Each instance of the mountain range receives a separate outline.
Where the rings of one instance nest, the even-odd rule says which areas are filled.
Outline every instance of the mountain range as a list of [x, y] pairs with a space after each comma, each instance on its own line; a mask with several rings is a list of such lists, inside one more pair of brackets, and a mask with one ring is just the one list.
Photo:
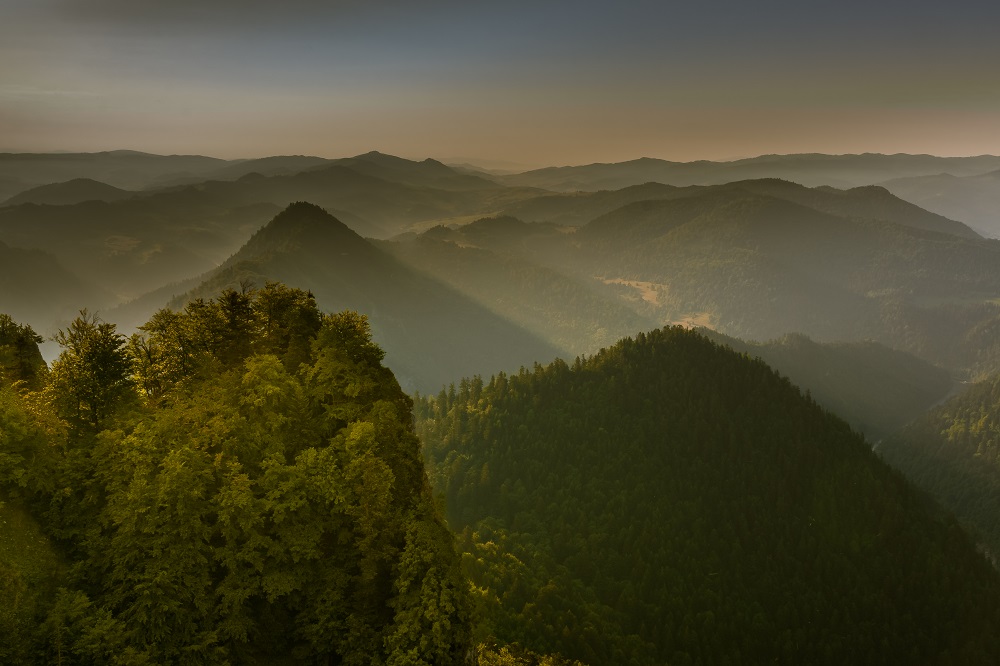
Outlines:
[[[262, 659], [293, 650], [355, 655], [419, 643], [424, 621], [450, 627], [439, 648], [457, 660], [474, 648], [479, 665], [534, 651], [602, 663], [994, 663], [1000, 614], [995, 434], [1000, 366], [1000, 243], [982, 223], [913, 202], [938, 180], [963, 183], [984, 194], [1000, 157], [771, 155], [726, 163], [637, 162], [500, 174], [372, 153], [336, 160], [299, 155], [234, 161], [118, 152], [89, 155], [0, 156], [0, 285], [0, 383], [0, 518], [12, 525], [12, 540], [1, 543], [0, 634], [23, 634], [93, 657], [98, 633], [150, 656], [211, 648]], [[242, 509], [258, 484], [277, 484], [251, 502], [270, 506], [299, 481], [319, 493], [332, 467], [317, 467], [313, 439], [348, 461], [381, 447], [377, 431], [405, 443], [392, 469], [353, 485], [365, 503], [323, 548], [360, 538], [358, 552], [392, 564], [392, 574], [364, 562], [321, 571], [361, 595], [429, 609], [425, 615], [395, 615], [379, 603], [357, 606], [387, 632], [362, 647], [343, 608], [328, 627], [321, 594], [298, 578], [293, 597], [252, 588], [242, 621], [287, 637], [267, 646], [234, 624], [173, 609], [170, 626], [186, 626], [202, 647], [152, 640], [122, 620], [136, 609], [127, 565], [103, 560], [100, 539], [117, 548], [124, 533], [150, 544], [180, 542], [156, 493], [221, 474], [230, 485], [208, 517]], [[398, 474], [414, 497], [445, 496], [451, 536], [427, 500], [419, 531], [395, 508], [393, 544], [370, 539]], [[86, 515], [105, 495], [50, 478], [87, 479], [94, 464], [149, 501], [159, 522], [133, 531], [128, 494], [118, 493], [95, 524]], [[243, 581], [253, 567], [236, 562], [275, 533], [294, 542], [296, 533], [253, 518], [225, 564]], [[462, 582], [442, 596], [403, 584], [412, 568], [442, 566], [439, 582], [459, 576], [450, 540], [461, 548]], [[134, 372], [102, 388], [79, 373], [93, 353], [118, 358]], [[59, 330], [65, 354], [45, 372], [34, 344]], [[430, 477], [422, 477], [406, 394], [410, 393]], [[306, 606], [335, 638], [300, 631]], [[174, 440], [188, 442], [201, 476], [177, 461]], [[66, 574], [60, 567], [85, 552], [91, 575]], [[117, 415], [93, 407], [105, 391], [122, 399]], [[0, 637], [0, 662], [27, 649]], [[182, 585], [164, 597], [188, 599]], [[139, 559], [153, 573], [161, 559]], [[160, 625], [147, 613], [142, 632]]]

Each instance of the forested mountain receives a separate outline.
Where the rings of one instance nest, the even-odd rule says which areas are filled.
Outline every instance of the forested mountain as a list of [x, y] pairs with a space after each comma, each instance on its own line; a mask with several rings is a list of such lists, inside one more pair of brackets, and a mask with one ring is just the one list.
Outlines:
[[959, 527], [874, 455], [865, 441], [762, 363], [721, 348], [696, 333], [673, 327], [638, 336], [570, 366], [560, 361], [487, 382], [474, 377], [415, 406], [434, 486], [446, 495], [450, 524], [461, 533], [464, 568], [498, 637], [600, 664], [697, 663], [925, 664], [992, 663], [1000, 652], [1000, 578]]
[[878, 451], [889, 462], [900, 469], [917, 485], [954, 513], [986, 547], [994, 562], [1000, 561], [1000, 375], [990, 380], [968, 386], [966, 390], [930, 412], [880, 445]]
[[793, 154], [789, 155], [768, 155], [725, 162], [698, 161], [692, 162], [672, 162], [658, 159], [646, 158], [617, 163], [544, 168], [496, 178], [506, 184], [535, 187], [559, 191], [618, 189], [651, 181], [679, 186], [717, 184], [740, 180], [762, 178], [781, 178], [809, 186], [854, 187], [882, 182], [894, 178], [948, 173], [958, 176], [981, 174], [1000, 168], [1000, 156], [955, 157], [897, 154], [893, 155], [873, 154], [847, 155]]
[[93, 200], [109, 202], [130, 198], [137, 193], [118, 188], [87, 178], [80, 178], [63, 182], [39, 186], [19, 193], [2, 204], [7, 206], [28, 203], [50, 205], [69, 205]]
[[501, 370], [514, 371], [539, 359], [553, 359], [565, 351], [487, 309], [451, 287], [417, 271], [367, 241], [318, 206], [296, 202], [255, 234], [242, 249], [206, 278], [202, 285], [171, 303], [176, 308], [197, 297], [210, 298], [225, 288], [237, 288], [248, 281], [259, 285], [272, 280], [310, 290], [323, 310], [353, 309], [370, 317], [374, 339], [387, 351], [387, 363], [407, 389], [434, 390], [464, 374], [486, 373]]
[[889, 191], [930, 211], [966, 222], [987, 236], [994, 238], [1000, 237], [1000, 169], [989, 172], [963, 176], [946, 173], [893, 179], [882, 183]]
[[751, 357], [758, 357], [816, 400], [818, 404], [834, 413], [873, 441], [892, 434], [942, 400], [956, 387], [956, 383], [946, 371], [904, 352], [892, 350], [873, 342], [818, 343], [800, 334], [790, 334], [765, 343], [741, 341], [707, 329], [700, 329], [699, 333], [720, 344]]
[[32, 330], [0, 319], [0, 659], [1, 663], [146, 664], [212, 664], [373, 663], [422, 665], [464, 663], [471, 646], [470, 602], [452, 538], [433, 503], [412, 421], [411, 402], [382, 363], [382, 351], [371, 341], [366, 320], [355, 313], [321, 315], [309, 293], [270, 284], [257, 292], [224, 292], [217, 301], [196, 301], [180, 312], [160, 311], [129, 341], [112, 326], [84, 313], [58, 336], [64, 351], [40, 380]]

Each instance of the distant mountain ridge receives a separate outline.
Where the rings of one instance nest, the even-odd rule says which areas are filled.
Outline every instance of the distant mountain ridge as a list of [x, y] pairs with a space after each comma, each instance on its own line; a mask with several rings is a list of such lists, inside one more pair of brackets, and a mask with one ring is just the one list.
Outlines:
[[963, 176], [983, 173], [1000, 168], [1000, 156], [955, 157], [900, 154], [893, 155], [871, 154], [850, 155], [792, 154], [788, 155], [767, 155], [725, 162], [700, 161], [676, 162], [652, 158], [644, 158], [618, 163], [599, 163], [577, 166], [549, 167], [496, 178], [505, 184], [538, 187], [558, 191], [616, 189], [652, 181], [678, 186], [716, 184], [756, 178], [781, 178], [809, 186], [829, 185], [840, 188], [878, 183], [893, 178], [941, 173], [945, 172]]

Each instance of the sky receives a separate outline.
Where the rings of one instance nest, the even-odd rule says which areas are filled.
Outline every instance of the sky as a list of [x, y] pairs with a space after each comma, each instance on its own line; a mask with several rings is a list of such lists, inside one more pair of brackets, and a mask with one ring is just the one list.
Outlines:
[[731, 159], [771, 153], [928, 153], [942, 155], [1000, 154], [1000, 3], [994, 2], [715, 0], [663, 1], [473, 0], [0, 0], [0, 152], [135, 150], [239, 158], [291, 153], [338, 157], [376, 150], [415, 159], [428, 157], [510, 168], [629, 160], [645, 156], [679, 161]]

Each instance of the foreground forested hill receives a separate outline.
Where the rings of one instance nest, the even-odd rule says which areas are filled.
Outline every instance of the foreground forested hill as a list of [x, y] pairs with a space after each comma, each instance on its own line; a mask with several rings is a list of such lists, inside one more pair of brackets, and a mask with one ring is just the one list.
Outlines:
[[1000, 617], [1000, 579], [959, 527], [873, 454], [865, 441], [760, 362], [723, 349], [695, 333], [673, 327], [638, 336], [571, 366], [561, 362], [484, 382], [476, 377], [417, 405], [418, 426], [432, 467], [432, 483], [446, 495], [451, 526], [461, 532], [465, 570], [478, 590], [478, 602], [500, 638], [602, 664], [653, 663], [923, 664], [992, 663], [1000, 649], [995, 627]]
[[197, 300], [180, 312], [161, 311], [130, 341], [108, 324], [84, 313], [57, 337], [65, 350], [48, 370], [40, 360], [33, 331], [6, 319], [0, 320], [0, 604], [0, 664], [249, 664], [326, 663], [443, 664], [463, 662], [470, 649], [470, 604], [452, 539], [432, 501], [411, 416], [411, 402], [381, 362], [383, 353], [371, 340], [366, 319], [356, 314], [322, 315], [307, 292], [270, 285], [258, 291], [224, 293], [215, 301]]

